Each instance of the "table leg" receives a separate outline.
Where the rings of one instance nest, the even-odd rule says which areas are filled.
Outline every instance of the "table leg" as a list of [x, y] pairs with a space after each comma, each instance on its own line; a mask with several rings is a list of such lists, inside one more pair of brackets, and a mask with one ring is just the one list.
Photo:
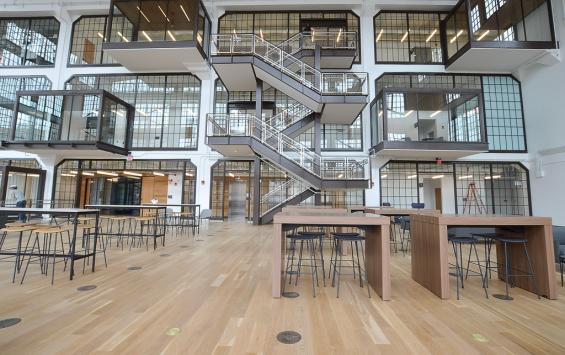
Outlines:
[[365, 252], [366, 264], [369, 282], [370, 285], [377, 294], [381, 297], [383, 301], [387, 301], [391, 300], [390, 258], [390, 249], [389, 242], [390, 234], [388, 225], [375, 225], [375, 233], [365, 232], [366, 239], [365, 246]]
[[[14, 269], [13, 280], [12, 282], [14, 283], [15, 281], [16, 270], [19, 270], [19, 261], [20, 257], [21, 241], [23, 236], [23, 232], [20, 232], [19, 236], [18, 245], [16, 253], [16, 260]], [[25, 254], [24, 256], [24, 261], [25, 259]]]
[[96, 212], [95, 217], [96, 215], [95, 227], [94, 240], [93, 249], [93, 253], [92, 272], [96, 271], [95, 270], [95, 262], [97, 245], [98, 235], [98, 226], [99, 216], [99, 212]]
[[412, 251], [411, 255], [412, 261], [412, 278], [442, 299], [449, 299], [449, 278], [447, 226], [424, 221], [419, 219], [419, 215], [411, 215], [411, 235]]
[[73, 280], [74, 272], [74, 261], [75, 251], [76, 241], [77, 231], [78, 213], [75, 213], [74, 227], [73, 234], [72, 244], [70, 252], [70, 280]]
[[281, 298], [281, 283], [283, 282], [283, 278], [281, 272], [282, 250], [285, 246], [281, 246], [282, 240], [282, 224], [274, 224], [273, 254], [273, 273], [272, 298]]

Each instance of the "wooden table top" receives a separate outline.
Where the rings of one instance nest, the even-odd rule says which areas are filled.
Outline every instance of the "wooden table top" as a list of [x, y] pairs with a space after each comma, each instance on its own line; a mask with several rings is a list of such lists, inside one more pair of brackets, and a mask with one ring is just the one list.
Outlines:
[[168, 206], [179, 207], [200, 207], [200, 204], [178, 204], [160, 203], [155, 204], [151, 203], [144, 203], [141, 205], [146, 206], [158, 206], [164, 207]]
[[293, 205], [295, 206], [287, 206], [284, 208], [299, 209], [331, 209], [334, 207], [330, 206], [299, 206]]
[[[109, 209], [162, 209], [166, 207], [165, 205], [161, 205], [163, 206], [151, 204], [149, 205], [86, 205], [85, 208]], [[93, 210], [89, 209], [88, 209], [84, 211], [90, 212]]]
[[366, 209], [376, 209], [374, 210], [381, 209], [394, 209], [394, 207], [392, 206], [349, 206], [345, 208], [347, 208], [348, 212], [355, 211], [362, 211]]
[[286, 206], [288, 207], [283, 207], [282, 212], [288, 212], [303, 213], [307, 212], [318, 213], [333, 213], [331, 214], [340, 213], [346, 213], [350, 212], [347, 209], [343, 208], [320, 209], [318, 208], [302, 208], [298, 209], [294, 208], [288, 208], [292, 206]]
[[431, 214], [436, 215], [440, 214], [440, 210], [435, 210], [413, 209], [389, 209], [383, 210], [371, 208], [366, 208], [364, 212], [369, 213], [378, 214], [390, 216], [392, 215], [397, 216], [406, 216], [412, 214]]
[[455, 225], [515, 225], [519, 226], [530, 225], [552, 225], [552, 217], [523, 216], [495, 214], [419, 214], [413, 218], [420, 221], [429, 223]]
[[[0, 213], [6, 212], [10, 212], [27, 213], [25, 214], [34, 213], [41, 213], [45, 214], [58, 213], [93, 213], [98, 211], [91, 209], [67, 208], [51, 208], [47, 207], [41, 208], [20, 208], [4, 207], [0, 207]], [[95, 208], [98, 206], [91, 206]]]
[[390, 225], [390, 218], [374, 214], [362, 213], [358, 213], [354, 214], [350, 213], [301, 212], [280, 212], [275, 215], [273, 223], [278, 224], [325, 225]]

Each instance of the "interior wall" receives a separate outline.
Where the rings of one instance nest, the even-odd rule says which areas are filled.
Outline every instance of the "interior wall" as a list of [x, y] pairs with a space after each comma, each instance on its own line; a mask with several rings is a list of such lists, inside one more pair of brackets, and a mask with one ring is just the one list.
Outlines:
[[455, 213], [455, 200], [454, 181], [452, 175], [447, 175], [441, 180], [442, 198], [442, 212], [447, 214], [451, 214]]
[[[167, 201], [167, 203], [176, 204], [182, 204], [182, 174], [169, 174], [168, 177]], [[178, 206], [179, 207], [171, 207], [174, 212], [181, 212], [182, 207]]]

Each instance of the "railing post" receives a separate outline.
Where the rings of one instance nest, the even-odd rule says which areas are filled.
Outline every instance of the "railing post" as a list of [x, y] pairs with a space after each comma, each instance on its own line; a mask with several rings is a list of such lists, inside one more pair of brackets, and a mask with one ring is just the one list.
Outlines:
[[304, 148], [305, 147], [301, 146], [301, 150], [300, 163], [301, 167], [304, 167]]

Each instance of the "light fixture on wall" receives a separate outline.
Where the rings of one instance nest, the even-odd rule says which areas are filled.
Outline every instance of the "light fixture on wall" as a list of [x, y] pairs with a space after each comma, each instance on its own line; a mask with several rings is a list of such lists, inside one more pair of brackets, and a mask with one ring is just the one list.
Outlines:
[[149, 36], [145, 31], [142, 31], [143, 35], [151, 42], [152, 42], [152, 40]]
[[230, 172], [230, 173], [227, 174], [231, 177], [235, 177], [235, 175], [234, 174]]
[[98, 174], [113, 176], [118, 176], [118, 174], [116, 173], [101, 171], [97, 171]]
[[461, 176], [457, 178], [459, 179], [468, 179], [473, 178], [473, 175], [465, 175], [467, 176]]
[[412, 179], [417, 177], [417, 175], [410, 175], [412, 176], [408, 176], [407, 179]]
[[153, 172], [154, 175], [161, 176], [165, 176], [165, 174], [157, 172]]
[[453, 43], [457, 38], [458, 37], [463, 33], [463, 30], [460, 30], [455, 37], [452, 38], [454, 39], [451, 39], [450, 43]]
[[137, 8], [146, 20], [147, 22], [151, 22], [150, 21], [147, 17], [139, 7], [138, 5]]
[[442, 112], [443, 111], [439, 110], [430, 115], [430, 117], [433, 117]]
[[169, 35], [173, 40], [174, 41], [176, 41], [176, 39], [173, 35], [169, 29], [167, 32]]
[[138, 173], [131, 172], [127, 171], [122, 172], [127, 175], [138, 176], [142, 176], [142, 174]]
[[432, 176], [432, 179], [440, 179], [444, 177], [444, 175], [435, 175], [437, 176]]
[[389, 175], [385, 174], [380, 176], [382, 177], [380, 178], [385, 178]]
[[84, 172], [81, 174], [89, 176], [94, 176], [95, 174], [94, 173]]
[[405, 117], [409, 116], [410, 114], [414, 112], [414, 110], [411, 110], [407, 112], [404, 116]]
[[189, 22], [190, 20], [190, 19], [187, 14], [185, 10], [181, 4], [180, 7], [186, 17]]
[[402, 38], [400, 42], [403, 42], [406, 38], [408, 35], [408, 30]]

